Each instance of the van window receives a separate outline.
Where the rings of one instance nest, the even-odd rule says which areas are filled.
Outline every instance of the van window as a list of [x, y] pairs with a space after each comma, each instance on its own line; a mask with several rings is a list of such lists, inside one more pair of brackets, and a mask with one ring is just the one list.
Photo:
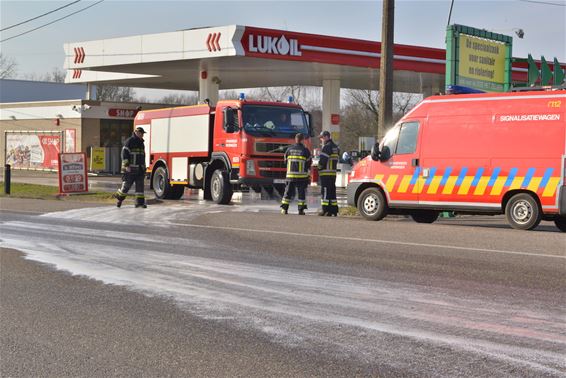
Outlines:
[[395, 154], [410, 154], [416, 151], [418, 131], [419, 122], [409, 122], [401, 125], [400, 133], [396, 151]]
[[384, 147], [388, 147], [391, 154], [393, 155], [395, 151], [397, 144], [399, 133], [400, 126], [396, 126], [395, 127], [389, 130], [384, 137], [380, 147], [381, 151]]

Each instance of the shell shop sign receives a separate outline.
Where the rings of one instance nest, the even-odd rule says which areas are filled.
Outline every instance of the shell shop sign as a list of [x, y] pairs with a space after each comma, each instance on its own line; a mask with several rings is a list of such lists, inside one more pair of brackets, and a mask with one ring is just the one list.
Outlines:
[[288, 39], [283, 35], [278, 37], [274, 36], [261, 35], [253, 34], [249, 34], [248, 39], [248, 48], [249, 52], [255, 53], [270, 54], [286, 56], [302, 56], [302, 53], [299, 47], [298, 39]]
[[114, 108], [110, 108], [107, 113], [109, 117], [126, 118], [135, 118], [135, 117], [138, 112], [138, 110], [134, 109], [126, 109]]

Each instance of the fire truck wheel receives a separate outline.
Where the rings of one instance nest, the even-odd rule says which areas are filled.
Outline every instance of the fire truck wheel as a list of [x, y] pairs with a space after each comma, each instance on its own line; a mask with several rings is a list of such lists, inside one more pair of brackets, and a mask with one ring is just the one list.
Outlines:
[[158, 199], [167, 199], [169, 194], [170, 194], [171, 188], [169, 181], [167, 170], [164, 166], [159, 166], [155, 171], [152, 177], [152, 183], [153, 189], [155, 194]]
[[360, 195], [358, 199], [357, 206], [358, 210], [363, 217], [369, 220], [377, 221], [383, 219], [387, 215], [388, 207], [383, 192], [377, 188], [372, 187], [364, 190]]
[[227, 204], [230, 202], [233, 192], [229, 182], [227, 172], [224, 170], [216, 169], [212, 175], [210, 184], [212, 200], [219, 204]]
[[536, 228], [539, 224], [542, 218], [540, 207], [536, 200], [529, 194], [525, 193], [519, 193], [510, 198], [506, 206], [505, 213], [508, 222], [514, 229], [530, 230]]
[[418, 223], [429, 223], [429, 224], [434, 222], [438, 219], [439, 215], [439, 211], [427, 210], [423, 210], [421, 211], [416, 211], [411, 213], [410, 215], [413, 220]]
[[559, 217], [555, 219], [554, 222], [557, 228], [563, 232], [566, 232], [566, 217]]

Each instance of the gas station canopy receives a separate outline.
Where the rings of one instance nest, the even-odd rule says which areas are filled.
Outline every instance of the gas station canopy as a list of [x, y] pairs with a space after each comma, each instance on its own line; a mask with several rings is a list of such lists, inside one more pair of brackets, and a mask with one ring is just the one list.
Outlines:
[[[235, 25], [226, 26], [186, 30], [174, 32], [134, 36], [65, 44], [67, 77], [66, 83], [101, 83], [124, 86], [182, 90], [203, 90], [203, 81], [210, 81], [221, 89], [247, 88], [296, 85], [321, 86], [328, 80], [339, 80], [340, 87], [358, 89], [377, 89], [379, 73], [381, 42], [361, 40]], [[430, 93], [444, 89], [445, 50], [405, 45], [394, 45], [394, 90], [399, 92]]]

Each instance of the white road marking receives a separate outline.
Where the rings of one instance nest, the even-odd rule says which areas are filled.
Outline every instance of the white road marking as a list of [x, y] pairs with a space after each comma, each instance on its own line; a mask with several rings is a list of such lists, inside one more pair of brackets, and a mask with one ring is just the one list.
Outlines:
[[313, 234], [281, 231], [257, 229], [217, 226], [202, 225], [183, 223], [173, 223], [168, 224], [195, 228], [214, 229], [230, 231], [252, 232], [293, 236], [308, 237], [339, 240], [374, 243], [387, 244], [433, 248], [448, 249], [494, 253], [531, 256], [564, 259], [566, 259], [566, 255], [559, 255], [541, 254], [529, 252], [503, 250], [468, 247], [450, 245], [421, 243], [376, 239], [367, 239], [350, 237], [336, 236], [324, 234]]

